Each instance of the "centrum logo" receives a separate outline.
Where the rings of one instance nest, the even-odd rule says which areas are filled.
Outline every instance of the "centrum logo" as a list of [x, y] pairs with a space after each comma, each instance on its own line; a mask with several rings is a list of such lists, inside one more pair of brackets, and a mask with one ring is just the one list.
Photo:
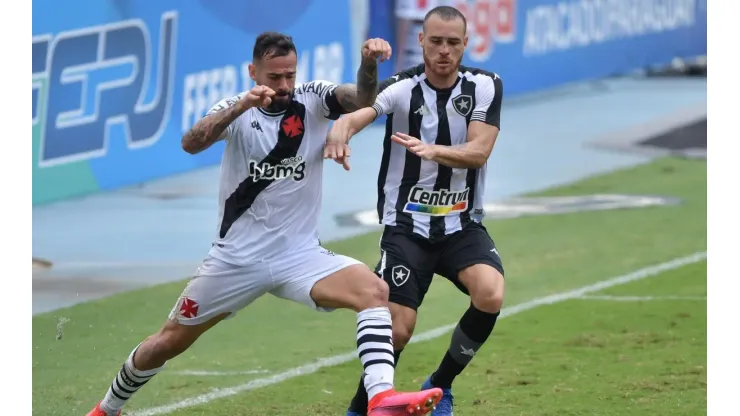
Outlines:
[[253, 177], [255, 181], [264, 180], [281, 180], [291, 178], [296, 181], [302, 181], [305, 177], [305, 162], [301, 156], [297, 156], [281, 160], [279, 164], [272, 164], [268, 162], [263, 162], [249, 161], [249, 174]]
[[435, 216], [442, 216], [462, 212], [466, 210], [468, 206], [468, 202], [469, 188], [459, 191], [452, 191], [444, 189], [435, 191], [426, 190], [420, 187], [414, 187], [411, 191], [407, 202], [404, 208], [404, 212]]

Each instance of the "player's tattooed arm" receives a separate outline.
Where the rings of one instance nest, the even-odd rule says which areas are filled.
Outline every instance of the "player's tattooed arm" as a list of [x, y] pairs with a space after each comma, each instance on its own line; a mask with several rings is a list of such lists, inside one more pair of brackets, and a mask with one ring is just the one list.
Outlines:
[[372, 106], [378, 94], [378, 60], [383, 61], [389, 59], [391, 55], [391, 48], [389, 43], [382, 39], [377, 38], [368, 40], [363, 44], [362, 51], [362, 57], [360, 67], [358, 68], [356, 84], [344, 84], [336, 88], [337, 101], [345, 113], [350, 113], [366, 107]]
[[199, 120], [182, 138], [181, 144], [183, 149], [190, 154], [196, 154], [208, 148], [214, 143], [225, 137], [228, 126], [236, 120], [246, 109], [239, 105], [232, 105], [215, 111]]
[[240, 116], [249, 109], [253, 107], [267, 107], [271, 102], [271, 98], [276, 93], [268, 87], [258, 85], [251, 90], [232, 98], [223, 100], [217, 104], [182, 137], [181, 144], [183, 149], [190, 154], [196, 154], [206, 149], [216, 142], [225, 138], [229, 132], [229, 126]]
[[344, 84], [337, 87], [336, 94], [339, 103], [345, 113], [350, 113], [366, 107], [371, 107], [377, 97], [378, 87], [378, 82], [377, 61], [373, 58], [367, 58], [363, 57], [362, 62], [357, 72], [357, 80], [356, 84]]

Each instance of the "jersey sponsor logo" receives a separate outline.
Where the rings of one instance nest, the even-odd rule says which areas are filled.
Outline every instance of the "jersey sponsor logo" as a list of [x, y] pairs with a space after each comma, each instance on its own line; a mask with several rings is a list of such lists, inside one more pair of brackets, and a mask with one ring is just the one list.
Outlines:
[[459, 191], [452, 191], [444, 189], [435, 191], [430, 191], [420, 187], [414, 187], [409, 194], [408, 200], [404, 207], [404, 212], [416, 214], [435, 216], [443, 216], [463, 212], [467, 209], [468, 205], [469, 188]]
[[174, 84], [177, 23], [177, 12], [168, 11], [162, 14], [159, 28], [151, 27], [141, 19], [133, 19], [67, 31], [56, 34], [46, 34], [33, 37], [32, 57], [33, 85], [32, 90], [34, 134], [40, 143], [40, 167], [46, 167], [106, 156], [110, 140], [124, 139], [128, 149], [138, 149], [151, 146], [160, 139], [169, 120]]
[[291, 178], [295, 181], [302, 181], [306, 176], [305, 171], [306, 165], [301, 155], [284, 159], [278, 164], [272, 164], [268, 162], [264, 162], [250, 161], [248, 165], [249, 167], [249, 173], [253, 178], [255, 182], [262, 180], [271, 180], [276, 181]]
[[452, 99], [452, 105], [455, 111], [463, 117], [467, 117], [471, 113], [473, 105], [473, 99], [471, 95], [465, 94], [460, 94]]

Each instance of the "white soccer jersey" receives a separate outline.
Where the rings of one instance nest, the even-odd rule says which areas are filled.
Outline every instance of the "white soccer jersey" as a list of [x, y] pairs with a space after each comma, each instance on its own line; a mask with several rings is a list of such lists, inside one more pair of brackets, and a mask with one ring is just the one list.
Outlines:
[[387, 115], [384, 149], [378, 180], [378, 215], [381, 224], [401, 227], [431, 240], [460, 230], [470, 221], [481, 221], [484, 215], [483, 206], [486, 166], [479, 169], [455, 169], [430, 161], [423, 160], [389, 138], [396, 132], [404, 132], [427, 143], [448, 146], [463, 145], [467, 140], [468, 124], [477, 120], [500, 128], [500, 114], [503, 91], [502, 81], [498, 75], [478, 69], [460, 66], [457, 82], [450, 89], [436, 89], [427, 81], [422, 64], [396, 74], [379, 85], [380, 92], [373, 107], [379, 116]]
[[[330, 121], [338, 118], [342, 111], [335, 94], [336, 84], [325, 81], [314, 81], [296, 86], [292, 105], [284, 112], [270, 113], [261, 108], [250, 108], [227, 128], [226, 143], [221, 165], [218, 234], [210, 253], [213, 257], [231, 264], [244, 265], [319, 245], [318, 226], [322, 189], [323, 150]], [[210, 109], [209, 114], [235, 104], [246, 92], [223, 100]]]

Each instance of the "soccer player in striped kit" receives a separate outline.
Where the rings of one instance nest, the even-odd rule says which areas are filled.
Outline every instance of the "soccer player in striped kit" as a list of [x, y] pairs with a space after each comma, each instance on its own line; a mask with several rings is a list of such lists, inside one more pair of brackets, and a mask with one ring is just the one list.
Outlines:
[[[380, 244], [381, 255], [375, 272], [389, 284], [396, 364], [412, 335], [416, 322], [417, 313], [435, 273], [448, 279], [471, 298], [470, 305], [452, 334], [450, 345], [439, 366], [423, 384], [422, 389], [438, 387], [443, 389], [443, 397], [432, 416], [451, 416], [453, 409], [452, 381], [460, 374], [492, 332], [502, 306], [504, 294], [504, 269], [495, 244], [482, 223], [486, 165], [499, 131], [503, 87], [501, 78], [495, 73], [460, 65], [467, 41], [465, 17], [456, 9], [445, 5], [431, 10], [425, 17], [423, 32], [419, 36], [425, 63], [398, 73], [380, 85], [380, 91], [373, 108], [364, 108], [343, 117], [330, 129], [324, 156], [344, 164], [348, 170], [349, 138], [380, 116], [387, 116], [382, 160], [378, 180], [378, 216], [384, 228]], [[365, 415], [366, 396], [361, 384], [348, 409], [347, 416]]]

